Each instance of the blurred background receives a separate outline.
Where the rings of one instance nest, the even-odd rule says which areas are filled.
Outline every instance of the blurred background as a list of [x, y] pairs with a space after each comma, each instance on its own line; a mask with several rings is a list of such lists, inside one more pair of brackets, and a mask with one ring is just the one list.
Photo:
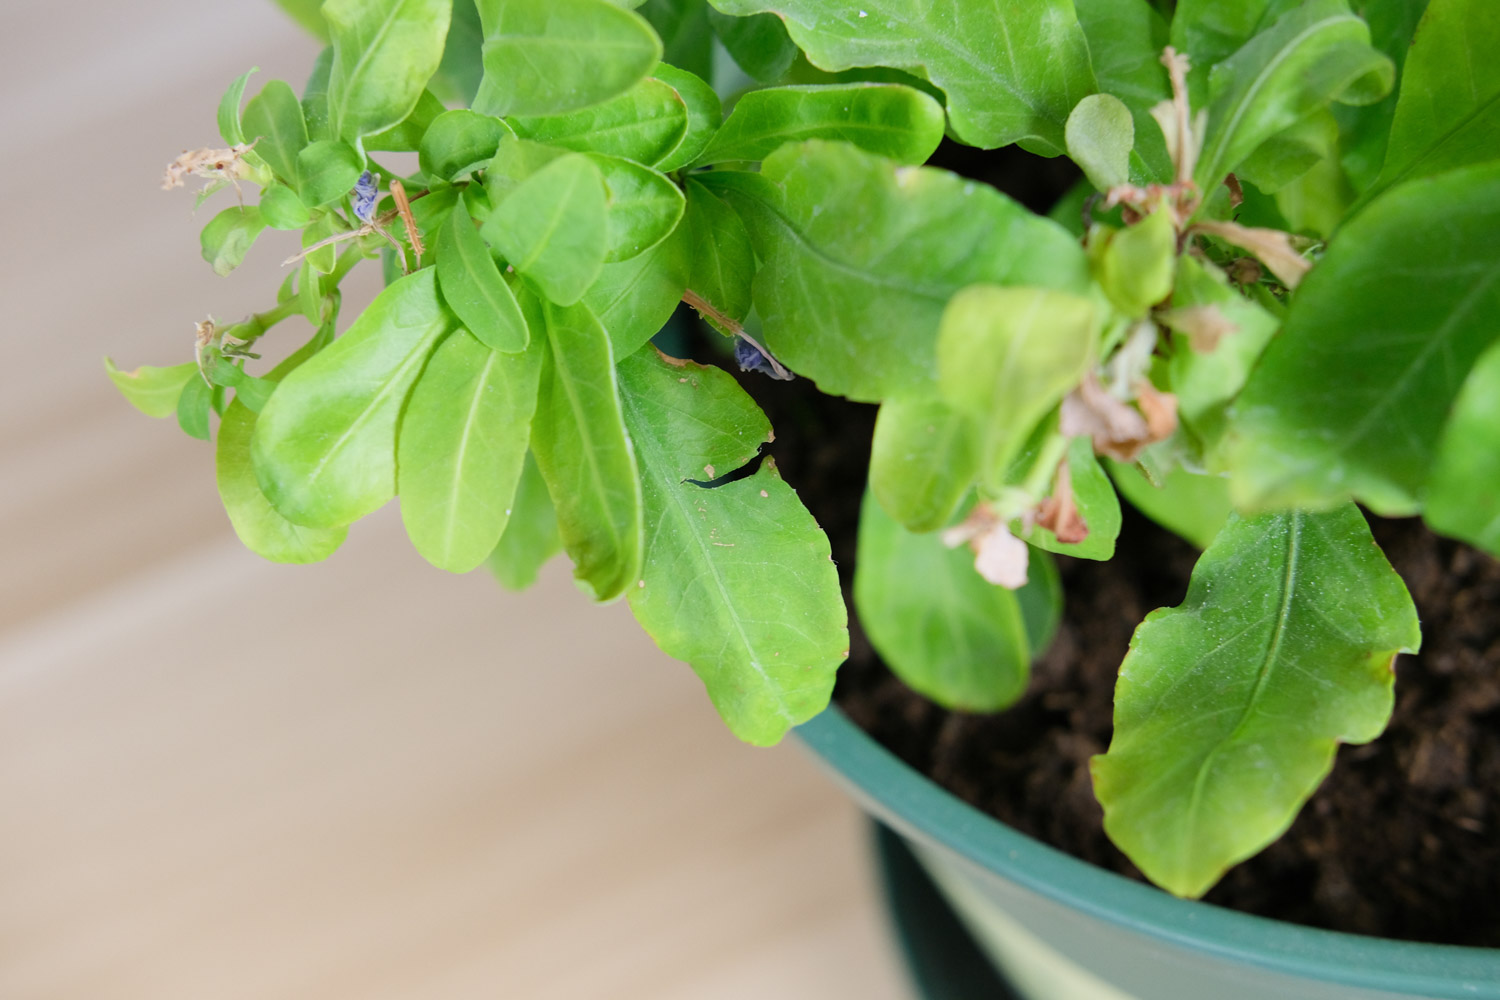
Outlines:
[[[0, 391], [0, 996], [8, 1000], [524, 998], [528, 1000], [896, 998], [906, 994], [875, 896], [863, 819], [793, 742], [768, 752], [738, 744], [721, 725], [691, 671], [659, 653], [621, 606], [591, 608], [559, 560], [530, 594], [504, 594], [483, 571], [457, 578], [426, 566], [406, 542], [393, 507], [360, 524], [330, 562], [308, 568], [269, 565], [238, 546], [216, 497], [210, 446], [132, 411], [105, 378], [103, 355], [127, 368], [189, 359], [195, 319], [236, 320], [271, 303], [295, 234], [266, 232], [239, 271], [222, 280], [198, 256], [198, 229], [234, 196], [223, 192], [194, 215], [192, 190], [159, 191], [162, 168], [183, 149], [219, 145], [214, 110], [226, 84], [254, 64], [250, 93], [277, 76], [300, 88], [318, 47], [267, 1], [48, 4], [15, 0], [0, 5], [0, 274], [6, 335]], [[379, 269], [372, 261], [347, 286], [373, 295]]]

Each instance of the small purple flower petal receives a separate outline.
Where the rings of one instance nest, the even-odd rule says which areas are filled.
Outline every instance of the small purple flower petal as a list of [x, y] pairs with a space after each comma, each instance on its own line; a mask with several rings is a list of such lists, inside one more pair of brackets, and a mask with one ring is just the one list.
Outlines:
[[790, 380], [794, 376], [783, 368], [779, 368], [754, 344], [744, 338], [737, 338], [735, 342], [735, 357], [741, 371], [756, 371], [778, 380]]
[[373, 221], [378, 192], [374, 176], [371, 171], [367, 170], [362, 173], [355, 186], [352, 193], [352, 206], [354, 214], [360, 222], [368, 224]]

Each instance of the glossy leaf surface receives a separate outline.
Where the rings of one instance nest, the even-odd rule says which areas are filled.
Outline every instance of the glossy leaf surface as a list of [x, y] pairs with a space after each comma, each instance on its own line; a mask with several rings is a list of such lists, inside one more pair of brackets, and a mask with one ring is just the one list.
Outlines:
[[1084, 98], [1074, 109], [1066, 122], [1066, 141], [1069, 155], [1098, 190], [1103, 191], [1127, 182], [1130, 176], [1130, 157], [1135, 141], [1135, 126], [1129, 108], [1119, 99], [1107, 94], [1097, 94]]
[[835, 672], [848, 653], [846, 614], [826, 537], [769, 461], [751, 476], [709, 490], [688, 482], [735, 469], [751, 458], [771, 434], [765, 417], [729, 374], [689, 362], [673, 363], [646, 349], [621, 362], [620, 375], [628, 423], [639, 453], [650, 543], [640, 578], [629, 590], [632, 612], [666, 653], [688, 662], [703, 681], [715, 706], [737, 737], [760, 746], [776, 743], [789, 728], [821, 712], [830, 699]]
[[513, 291], [502, 275], [465, 207], [460, 200], [438, 233], [436, 243], [436, 264], [439, 286], [444, 300], [472, 334], [484, 345], [501, 352], [525, 351], [530, 338], [527, 322]]
[[640, 255], [619, 263], [606, 263], [582, 300], [607, 330], [615, 358], [632, 355], [665, 325], [681, 302], [693, 262], [690, 244], [686, 238], [686, 226], [679, 226], [673, 234]]
[[1472, 364], [1500, 334], [1500, 241], [1500, 164], [1466, 169], [1393, 188], [1347, 224], [1297, 291], [1281, 335], [1271, 341], [1237, 403], [1232, 460], [1236, 501], [1241, 505], [1328, 506], [1352, 495], [1384, 514], [1414, 513], [1445, 421]]
[[947, 525], [980, 471], [976, 427], [969, 417], [953, 409], [935, 394], [890, 398], [881, 407], [875, 427], [870, 464], [870, 490], [885, 512], [911, 532], [930, 532]]
[[303, 148], [298, 155], [299, 194], [306, 205], [311, 208], [319, 207], [342, 198], [349, 193], [359, 178], [362, 169], [360, 156], [349, 144], [335, 140], [318, 140]]
[[1076, 11], [1088, 42], [1099, 91], [1122, 100], [1130, 110], [1134, 126], [1134, 150], [1131, 159], [1132, 176], [1137, 183], [1170, 181], [1173, 168], [1160, 130], [1150, 113], [1151, 108], [1170, 97], [1170, 84], [1160, 57], [1168, 41], [1168, 27], [1160, 14], [1145, 0], [1074, 0]]
[[661, 43], [648, 23], [636, 14], [601, 0], [480, 0], [477, 4], [484, 29], [483, 59], [485, 76], [473, 106], [476, 111], [502, 116], [561, 114], [600, 104], [630, 89], [649, 73], [662, 56]]
[[1407, 60], [1382, 171], [1367, 197], [1397, 184], [1466, 165], [1500, 159], [1500, 45], [1500, 7], [1489, 0], [1432, 0], [1419, 26]]
[[333, 136], [357, 145], [362, 138], [397, 125], [413, 111], [441, 60], [452, 8], [452, 0], [328, 0], [322, 8], [334, 52], [328, 83], [329, 122]]
[[453, 181], [474, 170], [481, 168], [494, 156], [501, 139], [515, 133], [503, 119], [464, 109], [446, 111], [436, 118], [423, 136], [419, 150], [419, 161], [423, 172], [433, 177]]
[[776, 82], [787, 72], [799, 54], [796, 44], [792, 41], [783, 22], [774, 14], [761, 14], [737, 17], [711, 10], [708, 16], [713, 31], [736, 64], [758, 82], [768, 84]]
[[600, 170], [584, 155], [570, 154], [559, 157], [521, 182], [498, 203], [481, 228], [485, 241], [500, 251], [516, 270], [536, 282], [549, 299], [563, 306], [577, 302], [598, 275], [607, 251], [606, 191]]
[[600, 171], [607, 191], [606, 246], [605, 261], [610, 262], [628, 260], [655, 245], [672, 233], [685, 212], [685, 199], [681, 189], [664, 175], [627, 159], [588, 153], [588, 158]]
[[539, 469], [546, 480], [566, 552], [574, 563], [577, 582], [600, 603], [619, 598], [638, 581], [644, 544], [641, 490], [635, 456], [625, 427], [608, 335], [585, 306], [560, 307], [549, 303], [544, 306], [548, 348], [543, 364], [532, 445]]
[[511, 513], [499, 542], [486, 563], [502, 586], [515, 591], [525, 590], [534, 584], [543, 565], [562, 550], [555, 512], [544, 481], [532, 455], [528, 452], [511, 506]]
[[1093, 760], [1096, 795], [1104, 806], [1106, 833], [1155, 882], [1180, 896], [1199, 897], [1231, 865], [1254, 854], [1281, 834], [1330, 769], [1338, 744], [1367, 742], [1383, 731], [1393, 706], [1393, 659], [1399, 651], [1415, 651], [1420, 640], [1416, 613], [1404, 586], [1374, 543], [1360, 511], [1348, 504], [1321, 514], [1290, 512], [1231, 520], [1199, 561], [1183, 605], [1150, 614], [1135, 634], [1116, 689], [1114, 737], [1108, 753]]
[[216, 215], [202, 230], [200, 240], [203, 259], [211, 265], [217, 275], [226, 276], [238, 267], [266, 224], [257, 206], [227, 208]]
[[439, 299], [434, 271], [429, 268], [399, 279], [382, 291], [341, 337], [286, 377], [259, 417], [252, 441], [252, 455], [258, 482], [278, 511], [288, 520], [310, 527], [330, 528], [348, 524], [379, 508], [396, 494], [396, 427], [408, 394], [439, 337], [454, 325]]
[[988, 582], [975, 571], [973, 553], [966, 547], [948, 548], [937, 533], [913, 534], [884, 512], [880, 504], [867, 494], [861, 510], [853, 599], [863, 628], [881, 658], [906, 685], [948, 709], [967, 712], [996, 712], [1012, 704], [1025, 692], [1032, 653], [1016, 592]]
[[1491, 346], [1471, 371], [1457, 399], [1442, 436], [1425, 497], [1424, 519], [1438, 532], [1464, 540], [1500, 557], [1500, 347]]
[[128, 402], [147, 416], [161, 419], [175, 414], [179, 397], [188, 380], [198, 376], [198, 365], [193, 362], [164, 367], [142, 365], [130, 371], [120, 371], [111, 359], [105, 357], [106, 373]]
[[640, 81], [629, 90], [601, 104], [565, 114], [540, 117], [511, 117], [510, 123], [519, 137], [570, 150], [623, 157], [649, 166], [664, 158], [678, 146], [687, 134], [689, 122], [687, 105], [672, 86], [655, 79], [647, 78]]
[[661, 172], [667, 173], [681, 169], [696, 160], [713, 137], [723, 121], [722, 103], [713, 88], [693, 73], [660, 63], [653, 71], [654, 77], [672, 87], [684, 103], [688, 114], [688, 128], [681, 142], [654, 166]]
[[729, 171], [704, 173], [698, 179], [740, 212], [762, 264], [754, 286], [754, 304], [764, 323], [766, 346], [794, 371], [815, 379], [822, 391], [874, 402], [898, 393], [931, 390], [936, 374], [934, 349], [939, 321], [947, 301], [961, 287], [983, 281], [1080, 289], [1090, 284], [1082, 251], [1062, 227], [1029, 212], [991, 188], [931, 168], [903, 168], [843, 144], [816, 141], [783, 148], [766, 160], [759, 176]]
[[724, 316], [736, 322], [743, 322], [751, 308], [755, 260], [750, 238], [738, 214], [702, 183], [690, 177], [686, 182], [687, 210], [682, 226], [688, 240], [691, 271], [688, 286]]
[[991, 148], [1017, 142], [1037, 151], [1055, 154], [1064, 151], [1063, 126], [1074, 104], [1096, 89], [1087, 44], [1070, 0], [1041, 0], [1002, 7], [965, 0], [947, 0], [915, 5], [903, 0], [863, 0], [859, 3], [836, 4], [823, 0], [711, 0], [720, 11], [737, 16], [770, 11], [781, 15], [792, 38], [818, 68], [834, 71], [860, 66], [890, 66], [923, 76], [945, 92], [950, 120], [957, 136], [968, 144]]
[[1201, 549], [1207, 548], [1227, 521], [1233, 510], [1226, 478], [1193, 474], [1180, 467], [1173, 469], [1157, 483], [1149, 481], [1137, 466], [1129, 466], [1111, 459], [1104, 459], [1111, 476], [1120, 493], [1131, 505], [1162, 526], [1182, 537]]
[[281, 179], [295, 187], [300, 183], [297, 155], [310, 142], [301, 104], [290, 86], [282, 80], [271, 80], [244, 107], [242, 127], [247, 140], [256, 142], [255, 150]]
[[251, 68], [233, 81], [222, 97], [217, 112], [217, 122], [220, 133], [225, 142], [231, 146], [245, 143], [246, 139], [241, 118], [241, 103], [249, 77], [259, 69]]
[[[215, 455], [216, 482], [222, 503], [238, 538], [249, 549], [267, 560], [278, 563], [305, 564], [323, 560], [339, 548], [347, 535], [347, 527], [309, 528], [290, 522], [272, 506], [258, 483], [251, 456], [251, 443], [258, 417], [238, 397], [226, 410], [220, 423]], [[309, 357], [321, 338], [315, 339], [264, 376], [269, 382], [277, 383]]]
[[1097, 308], [1091, 301], [1068, 293], [1038, 289], [975, 285], [956, 294], [943, 314], [937, 346], [938, 382], [944, 401], [977, 422], [981, 472], [986, 482], [997, 489], [1004, 485], [1005, 471], [1035, 427], [1082, 378], [1093, 362], [1098, 321]]
[[435, 566], [459, 574], [481, 565], [497, 546], [507, 522], [529, 444], [544, 344], [522, 353], [505, 353], [492, 349], [461, 327], [446, 337], [432, 355], [413, 388], [400, 425], [397, 450], [398, 488], [403, 523], [417, 551]]
[[785, 144], [816, 138], [848, 142], [874, 154], [909, 164], [923, 164], [936, 149], [943, 136], [944, 118], [942, 106], [922, 91], [896, 84], [865, 84], [785, 87], [751, 91], [743, 96], [695, 164], [761, 160]]
[[1308, 0], [1254, 37], [1225, 61], [1214, 66], [1210, 79], [1209, 122], [1195, 176], [1201, 191], [1210, 192], [1261, 144], [1335, 100], [1353, 104], [1366, 104], [1381, 99], [1392, 87], [1395, 70], [1390, 60], [1371, 46], [1368, 26], [1350, 11], [1346, 0]]

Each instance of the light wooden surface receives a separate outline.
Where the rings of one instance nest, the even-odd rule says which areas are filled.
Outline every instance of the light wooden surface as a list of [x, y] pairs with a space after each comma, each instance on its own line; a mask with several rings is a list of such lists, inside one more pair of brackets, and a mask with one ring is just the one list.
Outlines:
[[506, 596], [481, 574], [454, 578], [424, 565], [406, 543], [391, 509], [360, 525], [330, 563], [301, 569], [264, 564], [238, 547], [215, 499], [209, 447], [129, 411], [105, 380], [99, 359], [166, 364], [187, 359], [196, 318], [234, 319], [269, 303], [289, 235], [271, 233], [231, 279], [217, 279], [197, 255], [197, 231], [228, 195], [193, 216], [191, 193], [157, 191], [160, 168], [182, 148], [215, 143], [214, 107], [225, 84], [250, 64], [299, 84], [316, 48], [266, 2], [0, 3], [0, 176], [6, 181], [0, 253], [5, 348], [0, 410], [0, 991], [4, 1000], [376, 1000], [404, 998], [892, 1000], [907, 993], [873, 895], [862, 819], [796, 746], [754, 751], [726, 735], [688, 669], [660, 655], [620, 607], [590, 608], [557, 563], [533, 593]]

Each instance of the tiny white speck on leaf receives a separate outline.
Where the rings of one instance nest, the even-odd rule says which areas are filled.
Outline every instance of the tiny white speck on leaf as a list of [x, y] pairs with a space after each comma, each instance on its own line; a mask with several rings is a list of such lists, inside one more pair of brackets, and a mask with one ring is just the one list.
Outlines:
[[710, 464], [711, 465], [705, 465], [704, 470], [707, 476], [711, 479], [715, 477], [715, 471], [714, 466]]
[[767, 490], [760, 491], [760, 496], [764, 498], [770, 497]]
[[679, 383], [685, 383], [689, 380], [688, 379], [684, 377], [679, 379]]
[[868, 16], [866, 11], [860, 10], [858, 13], [859, 18], [864, 18]]
[[638, 580], [638, 588], [645, 588], [646, 584], [645, 579]]

